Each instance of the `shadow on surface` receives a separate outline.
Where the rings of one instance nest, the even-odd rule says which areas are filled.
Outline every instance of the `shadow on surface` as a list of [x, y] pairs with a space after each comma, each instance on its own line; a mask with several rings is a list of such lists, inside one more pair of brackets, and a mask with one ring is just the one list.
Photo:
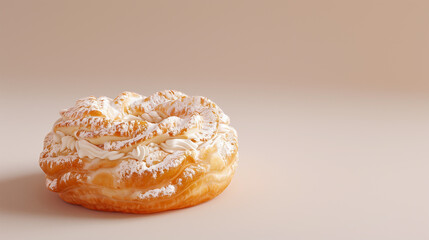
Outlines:
[[15, 177], [0, 179], [0, 191], [1, 195], [0, 200], [0, 212], [4, 214], [11, 214], [15, 215], [19, 214], [31, 216], [30, 215], [53, 217], [65, 217], [88, 218], [95, 218], [114, 219], [140, 217], [146, 217], [158, 215], [159, 214], [130, 214], [106, 212], [96, 211], [87, 209], [80, 206], [69, 204], [63, 201], [54, 193], [45, 188], [44, 178], [43, 174], [37, 174], [32, 174], [20, 175]]

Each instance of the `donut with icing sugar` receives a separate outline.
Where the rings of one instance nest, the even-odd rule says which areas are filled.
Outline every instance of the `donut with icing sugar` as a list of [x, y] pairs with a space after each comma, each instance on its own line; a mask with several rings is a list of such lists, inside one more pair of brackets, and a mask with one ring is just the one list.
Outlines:
[[238, 160], [238, 142], [236, 130], [229, 125], [229, 118], [215, 103], [204, 97], [196, 97], [188, 96], [178, 91], [168, 90], [158, 92], [148, 97], [125, 91], [114, 99], [106, 97], [89, 97], [78, 100], [74, 106], [60, 112], [61, 117], [55, 122], [51, 132], [45, 137], [43, 150], [40, 156], [39, 165], [46, 175], [46, 185], [49, 190], [57, 192], [64, 201], [97, 210], [136, 213], [150, 213], [189, 207], [209, 200], [220, 194], [229, 184], [234, 174]]

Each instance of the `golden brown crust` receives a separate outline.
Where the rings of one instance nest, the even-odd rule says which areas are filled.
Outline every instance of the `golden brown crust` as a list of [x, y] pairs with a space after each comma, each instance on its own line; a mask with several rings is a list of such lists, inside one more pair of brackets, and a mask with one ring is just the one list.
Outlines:
[[233, 163], [226, 171], [230, 171], [224, 178], [217, 180], [209, 174], [203, 175], [198, 178], [193, 180], [189, 185], [180, 190], [180, 194], [176, 194], [173, 196], [161, 197], [144, 200], [117, 199], [109, 197], [102, 193], [102, 189], [97, 187], [93, 187], [86, 185], [78, 187], [70, 188], [66, 191], [60, 192], [59, 196], [65, 201], [74, 204], [81, 205], [90, 209], [106, 211], [117, 211], [131, 213], [152, 213], [189, 207], [209, 200], [220, 194], [230, 183], [234, 172], [235, 166]]
[[51, 191], [58, 192], [60, 197], [67, 202], [98, 210], [137, 213], [149, 213], [188, 207], [212, 199], [223, 191], [231, 181], [238, 159], [238, 144], [236, 132], [229, 124], [229, 119], [214, 103], [204, 97], [189, 97], [182, 93], [170, 90], [156, 93], [148, 98], [129, 92], [123, 93], [113, 100], [103, 97], [99, 98], [91, 97], [78, 100], [75, 106], [61, 112], [62, 118], [56, 122], [53, 129], [44, 139], [44, 149], [40, 157], [40, 166], [46, 175], [46, 185]]

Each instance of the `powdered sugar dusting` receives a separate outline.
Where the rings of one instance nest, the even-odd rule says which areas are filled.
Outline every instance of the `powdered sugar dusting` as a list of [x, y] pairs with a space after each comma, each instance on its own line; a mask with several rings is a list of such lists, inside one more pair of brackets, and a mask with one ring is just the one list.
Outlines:
[[124, 160], [118, 165], [117, 170], [118, 175], [124, 178], [129, 177], [135, 174], [140, 175], [145, 174], [143, 173], [148, 173], [152, 174], [153, 178], [156, 178], [158, 174], [163, 174], [165, 170], [167, 172], [170, 168], [174, 168], [178, 166], [182, 163], [186, 156], [184, 152], [179, 151], [172, 154], [167, 155], [163, 160], [158, 163], [151, 166], [147, 166], [146, 162], [142, 161], [136, 161], [132, 159]]
[[57, 189], [57, 179], [51, 180], [48, 178], [46, 178], [46, 186], [50, 189], [54, 191]]
[[60, 181], [64, 182], [68, 181], [69, 177], [70, 179], [71, 172], [69, 172], [65, 173], [61, 178]]
[[159, 188], [146, 191], [145, 193], [140, 193], [138, 196], [139, 199], [155, 198], [163, 196], [169, 196], [176, 192], [176, 188], [175, 186], [170, 184], [164, 187]]
[[192, 178], [192, 177], [195, 173], [195, 172], [191, 167], [190, 169], [189, 167], [185, 169], [183, 173], [183, 176], [186, 178]]

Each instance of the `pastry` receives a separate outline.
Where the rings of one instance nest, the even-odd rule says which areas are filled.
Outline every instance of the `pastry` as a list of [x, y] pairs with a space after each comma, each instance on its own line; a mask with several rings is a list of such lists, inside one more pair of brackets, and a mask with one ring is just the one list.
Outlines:
[[44, 138], [44, 147], [39, 160], [40, 166], [46, 175], [46, 185], [49, 190], [57, 192], [64, 201], [97, 210], [137, 213], [150, 213], [193, 206], [216, 197], [228, 186], [235, 171], [238, 159], [238, 143], [236, 131], [229, 124], [229, 118], [215, 103], [204, 97], [190, 97], [178, 91], [165, 90], [146, 97], [130, 92], [125, 92], [113, 99], [106, 97], [89, 97], [78, 100], [74, 106], [60, 112], [61, 118], [55, 122], [51, 132]]

